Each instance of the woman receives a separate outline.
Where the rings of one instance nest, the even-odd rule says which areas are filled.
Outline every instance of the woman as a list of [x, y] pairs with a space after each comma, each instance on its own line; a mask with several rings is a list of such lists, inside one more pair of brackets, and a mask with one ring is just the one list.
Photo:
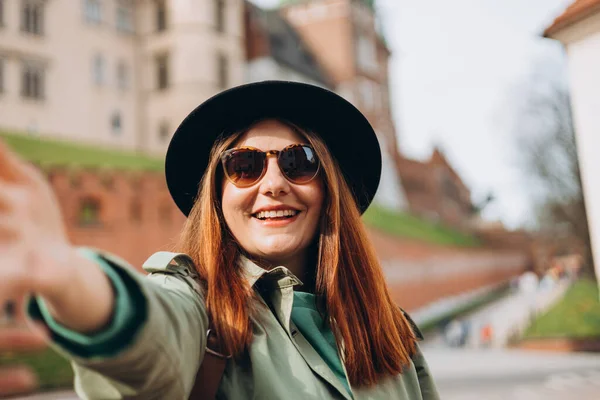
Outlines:
[[[166, 178], [171, 196], [187, 218], [177, 250], [189, 256], [157, 252], [143, 267], [151, 274], [146, 278], [134, 273], [123, 261], [97, 250], [74, 249], [66, 238], [56, 202], [41, 177], [4, 148], [1, 158], [2, 245], [0, 291], [7, 299], [34, 292], [29, 314], [48, 325], [54, 346], [74, 362], [77, 392], [84, 398], [186, 399], [211, 397], [234, 399], [438, 399], [437, 391], [416, 342], [418, 330], [390, 298], [379, 263], [359, 216], [368, 207], [378, 187], [382, 158], [374, 131], [362, 114], [348, 102], [330, 91], [299, 83], [271, 81], [240, 86], [216, 95], [202, 104], [185, 119], [174, 134], [166, 156]], [[221, 357], [225, 372], [218, 371], [217, 359]]]

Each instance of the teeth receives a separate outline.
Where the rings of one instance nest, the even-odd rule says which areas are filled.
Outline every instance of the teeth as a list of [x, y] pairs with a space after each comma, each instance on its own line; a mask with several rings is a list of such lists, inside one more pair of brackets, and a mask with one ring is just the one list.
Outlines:
[[269, 218], [284, 217], [293, 216], [295, 215], [299, 212], [295, 210], [280, 210], [276, 211], [262, 211], [256, 214], [255, 215], [256, 218], [261, 219]]

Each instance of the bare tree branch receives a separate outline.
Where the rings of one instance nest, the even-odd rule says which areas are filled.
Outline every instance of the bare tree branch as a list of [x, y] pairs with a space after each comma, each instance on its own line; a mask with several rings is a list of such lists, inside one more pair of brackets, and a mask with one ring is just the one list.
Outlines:
[[516, 116], [512, 129], [518, 139], [516, 145], [521, 166], [529, 181], [533, 196], [537, 198], [538, 207], [537, 214], [537, 221], [543, 233], [560, 241], [575, 239], [584, 249], [586, 264], [586, 272], [593, 274], [591, 250], [583, 192], [577, 155], [576, 139], [573, 126], [573, 119], [568, 88], [557, 80], [549, 77], [545, 74], [546, 63], [540, 62], [533, 70], [525, 83], [515, 87], [511, 94], [511, 105]]

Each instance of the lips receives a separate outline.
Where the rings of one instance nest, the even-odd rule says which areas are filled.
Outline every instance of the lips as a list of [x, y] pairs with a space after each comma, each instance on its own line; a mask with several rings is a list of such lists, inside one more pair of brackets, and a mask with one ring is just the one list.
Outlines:
[[274, 210], [260, 211], [254, 214], [253, 213], [253, 217], [260, 220], [264, 220], [278, 218], [292, 218], [300, 212], [294, 209], [281, 209], [279, 210]]

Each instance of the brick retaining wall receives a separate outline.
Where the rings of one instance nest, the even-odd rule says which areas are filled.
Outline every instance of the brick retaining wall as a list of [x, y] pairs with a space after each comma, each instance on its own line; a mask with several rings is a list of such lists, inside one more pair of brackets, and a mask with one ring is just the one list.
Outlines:
[[[162, 174], [150, 172], [123, 172], [96, 170], [72, 170], [65, 168], [53, 168], [46, 173], [56, 193], [65, 217], [69, 236], [74, 244], [100, 248], [117, 254], [139, 268], [148, 256], [157, 250], [171, 250], [185, 219], [171, 200]], [[524, 253], [482, 248], [465, 248], [435, 245], [391, 236], [369, 228], [369, 234], [380, 257], [394, 299], [407, 310], [418, 308], [441, 298], [508, 280], [522, 272], [527, 265], [528, 259]], [[82, 218], [81, 209], [86, 202], [92, 210], [86, 218]]]

